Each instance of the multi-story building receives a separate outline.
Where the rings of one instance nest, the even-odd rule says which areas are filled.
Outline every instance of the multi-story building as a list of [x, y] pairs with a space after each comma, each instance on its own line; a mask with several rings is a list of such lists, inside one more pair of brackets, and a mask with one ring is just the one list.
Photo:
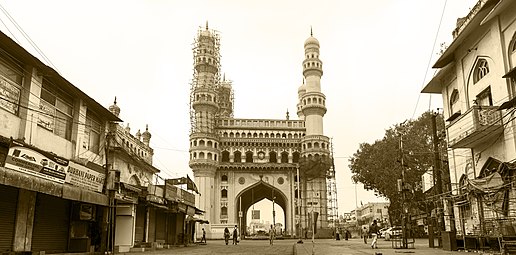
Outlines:
[[452, 193], [440, 194], [439, 200], [444, 198], [451, 203], [444, 203], [445, 230], [450, 231], [456, 229], [458, 234], [463, 235], [473, 234], [486, 235], [496, 233], [497, 223], [510, 222], [514, 218], [516, 206], [512, 186], [512, 164], [516, 158], [515, 120], [514, 120], [516, 88], [516, 2], [507, 0], [480, 0], [465, 17], [458, 19], [453, 35], [453, 40], [432, 67], [440, 70], [423, 89], [422, 93], [436, 93], [442, 95], [446, 125], [446, 136], [448, 147], [448, 158]]
[[389, 202], [369, 202], [356, 208], [356, 213], [359, 224], [364, 225], [369, 225], [375, 220], [382, 226], [389, 225], [389, 219], [388, 208], [390, 204]]
[[321, 89], [322, 62], [319, 56], [320, 42], [311, 35], [304, 43], [304, 59], [302, 63], [302, 74], [305, 82], [297, 90], [298, 97], [297, 112], [299, 120], [290, 120], [288, 111], [284, 119], [239, 119], [233, 117], [233, 95], [231, 82], [220, 77], [220, 45], [218, 33], [207, 28], [199, 30], [194, 45], [194, 75], [191, 86], [191, 108], [190, 165], [202, 195], [196, 198], [196, 206], [207, 213], [203, 217], [211, 222], [207, 234], [208, 238], [221, 238], [225, 227], [240, 226], [240, 230], [245, 230], [247, 210], [255, 203], [263, 199], [272, 201], [273, 226], [275, 223], [275, 206], [283, 208], [286, 234], [293, 235], [312, 230], [313, 222], [318, 233], [323, 234], [329, 225], [328, 201], [334, 201], [327, 196], [333, 196], [336, 192], [327, 192], [327, 175], [327, 171], [333, 170], [330, 148], [330, 139], [323, 133], [323, 118], [326, 112], [326, 98]]
[[54, 70], [40, 61], [4, 34], [0, 32], [0, 237], [0, 251], [26, 252], [35, 251], [57, 252], [100, 251], [106, 247], [106, 217], [110, 202], [104, 191], [106, 173], [103, 167], [105, 156], [104, 143], [107, 123], [121, 120], [76, 87]]
[[133, 137], [128, 126], [123, 128], [117, 115], [121, 112], [116, 103], [107, 109], [72, 84], [53, 69], [47, 66], [4, 34], [0, 34], [0, 252], [43, 252], [50, 253], [126, 251], [136, 247], [158, 247], [165, 244], [176, 244], [192, 241], [195, 222], [202, 221], [192, 216], [202, 212], [195, 208], [195, 196], [186, 190], [178, 188], [177, 184], [187, 184], [189, 179], [165, 180], [158, 185], [155, 178], [159, 170], [152, 166], [153, 151], [150, 144], [151, 135], [147, 126], [143, 133], [137, 132]]

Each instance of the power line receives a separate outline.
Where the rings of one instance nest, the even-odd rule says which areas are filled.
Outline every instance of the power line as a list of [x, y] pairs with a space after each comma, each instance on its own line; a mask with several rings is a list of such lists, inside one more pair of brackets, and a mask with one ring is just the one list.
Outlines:
[[6, 16], [18, 30], [22, 35], [34, 48], [41, 56], [45, 61], [47, 61], [59, 74], [59, 70], [56, 67], [50, 60], [37, 45], [30, 37], [21, 27], [16, 21], [2, 5], [0, 3], [0, 8], [2, 11]]
[[[444, 7], [443, 5], [443, 10], [441, 16], [438, 26], [436, 34], [434, 40], [432, 48], [425, 72], [421, 87], [423, 87], [426, 80], [427, 75], [430, 65], [435, 48], [435, 46], [438, 36], [442, 22], [446, 8], [447, 2], [447, 0], [445, 0]], [[412, 116], [413, 119], [420, 99], [421, 93], [418, 93], [418, 97]]]

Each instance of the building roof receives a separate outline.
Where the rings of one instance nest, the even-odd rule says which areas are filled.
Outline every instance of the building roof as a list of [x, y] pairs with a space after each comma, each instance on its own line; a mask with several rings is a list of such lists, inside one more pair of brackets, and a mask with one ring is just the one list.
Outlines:
[[454, 55], [455, 51], [469, 35], [473, 31], [483, 24], [484, 19], [490, 12], [493, 8], [500, 0], [479, 0], [478, 5], [484, 3], [480, 6], [476, 10], [477, 6], [473, 7], [470, 13], [466, 16], [466, 20], [463, 25], [456, 28], [461, 30], [453, 41], [450, 45], [436, 62], [433, 66], [433, 68], [441, 68], [454, 61]]
[[433, 77], [431, 81], [427, 83], [427, 85], [422, 89], [421, 93], [428, 93], [441, 94], [442, 92], [442, 79], [453, 69], [455, 65], [446, 65], [445, 67], [439, 70], [437, 74]]
[[120, 119], [89, 96], [63, 77], [56, 71], [52, 68], [46, 65], [6, 35], [0, 31], [0, 45], [5, 49], [9, 50], [8, 54], [14, 58], [17, 59], [25, 64], [28, 64], [37, 68], [41, 75], [53, 83], [58, 84], [60, 88], [68, 92], [73, 96], [83, 99], [87, 106], [93, 111], [101, 115], [109, 121], [117, 121], [121, 122], [123, 120]]

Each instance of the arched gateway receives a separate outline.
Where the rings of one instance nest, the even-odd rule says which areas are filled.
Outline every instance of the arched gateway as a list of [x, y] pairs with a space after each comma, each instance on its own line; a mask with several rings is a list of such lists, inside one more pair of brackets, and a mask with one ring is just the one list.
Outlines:
[[282, 208], [284, 223], [281, 230], [287, 235], [294, 236], [311, 231], [313, 219], [319, 233], [328, 228], [328, 200], [327, 177], [332, 165], [329, 137], [323, 135], [323, 117], [326, 112], [326, 97], [321, 91], [322, 62], [319, 58], [319, 42], [312, 35], [304, 42], [305, 58], [302, 64], [303, 83], [298, 89], [297, 114], [300, 120], [290, 120], [288, 111], [285, 119], [238, 119], [233, 117], [233, 94], [231, 82], [220, 76], [219, 34], [207, 28], [200, 29], [194, 43], [194, 75], [191, 86], [190, 104], [191, 110], [190, 163], [200, 194], [196, 198], [196, 207], [204, 211], [204, 219], [210, 222], [207, 226], [198, 226], [198, 234], [201, 227], [207, 230], [207, 238], [222, 238], [224, 227], [232, 228], [236, 225], [242, 233], [246, 233], [249, 223], [245, 217], [254, 204], [264, 199], [270, 200], [276, 208]]

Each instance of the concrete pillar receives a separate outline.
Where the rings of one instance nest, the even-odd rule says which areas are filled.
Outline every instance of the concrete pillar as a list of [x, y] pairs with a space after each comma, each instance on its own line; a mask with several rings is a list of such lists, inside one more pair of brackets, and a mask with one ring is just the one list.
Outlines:
[[16, 222], [14, 238], [13, 245], [13, 252], [26, 252], [31, 251], [32, 236], [34, 219], [37, 192], [21, 189], [19, 191], [17, 207]]

